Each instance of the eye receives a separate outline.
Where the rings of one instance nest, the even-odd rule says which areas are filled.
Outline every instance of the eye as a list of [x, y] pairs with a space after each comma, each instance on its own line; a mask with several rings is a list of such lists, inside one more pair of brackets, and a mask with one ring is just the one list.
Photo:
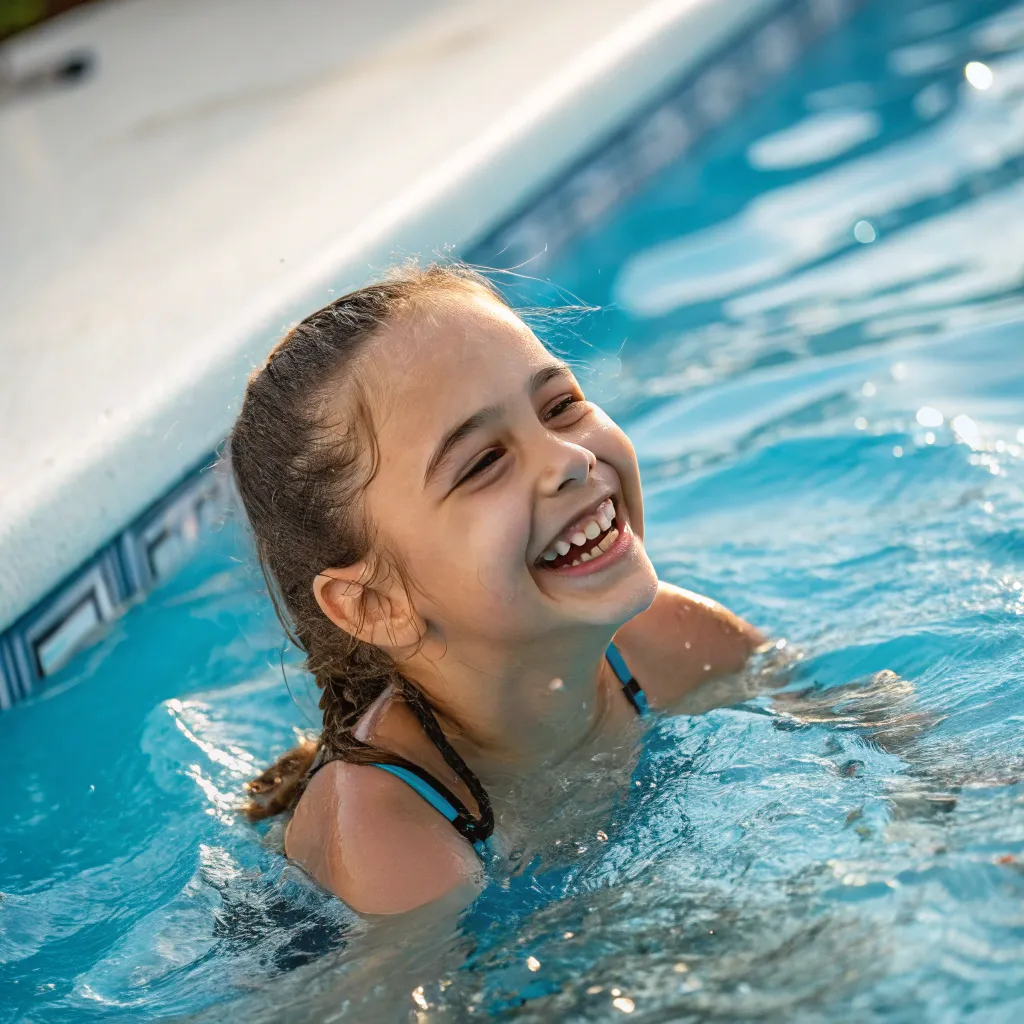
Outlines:
[[585, 400], [581, 395], [573, 394], [568, 394], [560, 397], [543, 413], [542, 418], [546, 423], [562, 415], [576, 407], [577, 410], [582, 409], [585, 404]]
[[505, 448], [492, 448], [482, 454], [459, 479], [455, 485], [457, 487], [484, 472], [497, 462], [505, 455]]

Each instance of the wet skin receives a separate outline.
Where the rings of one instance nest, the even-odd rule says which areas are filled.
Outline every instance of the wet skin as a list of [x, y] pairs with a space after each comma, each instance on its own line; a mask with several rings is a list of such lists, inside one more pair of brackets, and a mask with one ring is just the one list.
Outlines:
[[[613, 635], [654, 706], [669, 706], [706, 678], [737, 670], [760, 638], [753, 629], [715, 603], [659, 582], [643, 546], [643, 504], [636, 456], [626, 435], [597, 407], [587, 401], [570, 369], [546, 351], [519, 318], [481, 291], [452, 293], [385, 329], [369, 342], [357, 371], [372, 417], [380, 463], [364, 495], [364, 512], [374, 529], [373, 550], [356, 566], [326, 567], [312, 584], [323, 612], [341, 628], [384, 648], [438, 710], [449, 738], [489, 789], [614, 741], [635, 717], [602, 656]], [[377, 769], [338, 762], [316, 774], [288, 827], [287, 851], [328, 888], [365, 914], [409, 910], [475, 881], [480, 873], [476, 855], [444, 819], [402, 782]], [[400, 700], [391, 700], [373, 722], [372, 741], [427, 768], [474, 808], [471, 797]], [[343, 424], [352, 397], [341, 392], [336, 416]], [[561, 555], [572, 537], [581, 543]]]

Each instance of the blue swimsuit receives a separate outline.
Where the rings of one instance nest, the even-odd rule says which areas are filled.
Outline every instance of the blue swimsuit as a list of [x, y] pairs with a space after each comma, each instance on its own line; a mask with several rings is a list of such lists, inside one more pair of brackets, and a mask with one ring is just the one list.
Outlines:
[[[441, 782], [424, 770], [414, 765], [406, 767], [385, 763], [372, 763], [377, 767], [399, 778], [413, 789], [436, 810], [449, 820], [455, 829], [471, 843], [476, 851], [482, 855], [485, 851], [485, 844], [493, 829], [493, 823], [489, 820], [485, 823], [473, 816], [459, 798]], [[624, 693], [638, 715], [643, 716], [648, 712], [648, 703], [642, 689], [630, 672], [621, 654], [613, 643], [606, 650], [606, 658], [622, 685]]]

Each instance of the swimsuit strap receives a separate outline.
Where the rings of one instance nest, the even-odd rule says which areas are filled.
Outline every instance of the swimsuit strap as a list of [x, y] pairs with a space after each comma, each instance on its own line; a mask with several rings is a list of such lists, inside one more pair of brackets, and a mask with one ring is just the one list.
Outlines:
[[650, 711], [647, 699], [639, 683], [632, 675], [621, 653], [612, 642], [606, 650], [606, 658], [623, 687], [624, 693], [639, 716], [644, 716]]
[[[372, 762], [370, 765], [388, 772], [405, 782], [436, 810], [449, 820], [455, 829], [471, 843], [478, 854], [483, 855], [486, 849], [485, 844], [494, 826], [488, 828], [472, 815], [458, 797], [442, 783], [426, 771], [415, 765], [400, 766], [383, 762]], [[637, 680], [633, 677], [617, 647], [610, 643], [605, 656], [623, 687], [623, 692], [639, 716], [647, 715], [649, 708], [646, 697]]]
[[445, 785], [424, 770], [415, 765], [402, 766], [381, 762], [375, 762], [370, 765], [377, 767], [399, 778], [413, 789], [428, 803], [450, 821], [454, 828], [471, 843], [478, 854], [485, 853], [485, 844], [490, 832], [481, 827], [480, 821], [473, 816], [455, 794], [450, 791]]

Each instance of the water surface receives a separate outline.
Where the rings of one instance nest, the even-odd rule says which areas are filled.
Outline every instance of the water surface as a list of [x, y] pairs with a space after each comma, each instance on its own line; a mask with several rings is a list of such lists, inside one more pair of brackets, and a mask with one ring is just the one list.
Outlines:
[[[770, 695], [758, 674], [717, 695], [730, 706], [656, 722], [614, 796], [589, 804], [587, 772], [566, 781], [573, 795], [542, 838], [543, 856], [496, 866], [493, 883], [458, 923], [424, 923], [425, 942], [398, 930], [369, 931], [278, 856], [276, 839], [241, 822], [235, 811], [241, 782], [315, 720], [315, 696], [288, 652], [282, 684], [280, 636], [237, 527], [229, 524], [172, 583], [130, 613], [41, 699], [3, 715], [0, 763], [9, 784], [0, 831], [0, 1021], [147, 1020], [199, 1015], [204, 1020], [463, 1020], [470, 1015], [547, 1020], [1010, 1021], [1024, 1014], [1024, 797], [1021, 740], [1024, 633], [1024, 8], [984, 1], [872, 3], [719, 135], [663, 174], [545, 269], [558, 286], [605, 311], [551, 339], [581, 364], [593, 391], [634, 437], [644, 472], [650, 549], [662, 577], [719, 598], [778, 639], [784, 691]], [[551, 290], [525, 284], [524, 299], [551, 298]]]

